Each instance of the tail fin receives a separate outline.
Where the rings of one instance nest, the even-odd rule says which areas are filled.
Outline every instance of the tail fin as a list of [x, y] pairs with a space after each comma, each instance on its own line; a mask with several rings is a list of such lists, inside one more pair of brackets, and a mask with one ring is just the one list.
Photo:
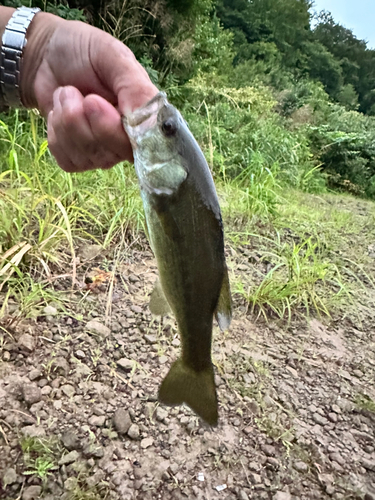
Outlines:
[[215, 388], [213, 367], [203, 371], [197, 372], [188, 367], [183, 363], [182, 359], [178, 359], [172, 366], [169, 372], [161, 384], [159, 391], [159, 400], [166, 405], [176, 405], [185, 403], [190, 407], [205, 421], [211, 425], [216, 426], [218, 421], [217, 397]]

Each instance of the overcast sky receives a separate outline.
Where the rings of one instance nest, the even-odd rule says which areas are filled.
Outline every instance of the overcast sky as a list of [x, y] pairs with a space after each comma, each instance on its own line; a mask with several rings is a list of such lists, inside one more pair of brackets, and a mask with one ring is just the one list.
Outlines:
[[335, 21], [352, 30], [355, 36], [368, 42], [368, 48], [375, 49], [375, 0], [314, 0], [315, 5], [312, 10], [319, 12], [322, 10], [330, 11]]

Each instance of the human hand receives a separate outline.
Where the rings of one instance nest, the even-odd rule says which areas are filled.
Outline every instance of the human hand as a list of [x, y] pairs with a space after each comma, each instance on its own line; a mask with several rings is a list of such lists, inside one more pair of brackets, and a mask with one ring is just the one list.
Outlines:
[[27, 35], [28, 42], [24, 54], [21, 82], [21, 92], [23, 103], [28, 107], [37, 107], [47, 119], [48, 137], [49, 147], [61, 168], [68, 172], [77, 172], [98, 168], [109, 168], [123, 160], [133, 160], [131, 144], [121, 124], [121, 114], [126, 114], [143, 105], [159, 91], [151, 82], [144, 68], [138, 63], [130, 49], [108, 34], [87, 24], [76, 21], [67, 21], [47, 13], [40, 13], [35, 16]]

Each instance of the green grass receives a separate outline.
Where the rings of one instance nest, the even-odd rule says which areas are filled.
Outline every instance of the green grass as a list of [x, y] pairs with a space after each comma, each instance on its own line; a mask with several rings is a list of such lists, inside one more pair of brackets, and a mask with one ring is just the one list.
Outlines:
[[357, 407], [360, 410], [364, 410], [373, 413], [375, 413], [375, 402], [374, 400], [370, 398], [370, 396], [363, 394], [358, 394], [356, 398], [355, 399], [355, 403]]
[[23, 437], [20, 442], [21, 448], [23, 455], [23, 460], [25, 469], [23, 474], [29, 476], [33, 476], [45, 482], [54, 470], [58, 469], [58, 461], [61, 456], [62, 450], [58, 439], [54, 437], [50, 438], [45, 438]]
[[[302, 192], [318, 181], [316, 169], [307, 163], [296, 169], [298, 145], [289, 144], [289, 135], [284, 136], [275, 125], [285, 143], [272, 153], [273, 144], [267, 142], [264, 152], [249, 146], [239, 151], [236, 137], [231, 135], [233, 153], [225, 146], [224, 119], [232, 120], [245, 134], [247, 124], [240, 115], [234, 119], [227, 105], [212, 103], [206, 110], [208, 125], [204, 122], [198, 134], [205, 138], [207, 155], [214, 168], [218, 155], [222, 155], [215, 177], [225, 223], [227, 241], [234, 251], [240, 246], [250, 244], [257, 253], [257, 261], [251, 263], [250, 273], [232, 274], [232, 290], [247, 303], [250, 311], [265, 318], [272, 316], [290, 319], [294, 313], [306, 315], [328, 315], [353, 301], [353, 295], [371, 296], [375, 303], [375, 288], [371, 262], [365, 250], [375, 236], [374, 224], [375, 210], [372, 202], [358, 201], [349, 196], [327, 194], [313, 195]], [[102, 245], [103, 249], [119, 248], [143, 228], [143, 210], [133, 165], [121, 164], [108, 171], [100, 170], [71, 175], [64, 172], [56, 165], [47, 148], [43, 121], [31, 112], [15, 113], [5, 122], [0, 122], [0, 247], [0, 318], [4, 315], [8, 301], [17, 301], [17, 317], [39, 317], [45, 304], [57, 302], [63, 310], [65, 299], [55, 293], [50, 281], [59, 276], [69, 277], [74, 287], [77, 274], [76, 250], [82, 243], [92, 242]], [[288, 174], [296, 177], [289, 185], [299, 185], [301, 189], [292, 191], [285, 184]], [[295, 148], [290, 153], [293, 165], [287, 172], [285, 164], [288, 147]], [[269, 133], [272, 129], [272, 123], [267, 123], [263, 125]], [[230, 171], [230, 164], [236, 161], [238, 166]], [[241, 171], [235, 176], [230, 176], [236, 169]], [[279, 159], [271, 163], [272, 154]], [[353, 238], [359, 241], [354, 249]]]

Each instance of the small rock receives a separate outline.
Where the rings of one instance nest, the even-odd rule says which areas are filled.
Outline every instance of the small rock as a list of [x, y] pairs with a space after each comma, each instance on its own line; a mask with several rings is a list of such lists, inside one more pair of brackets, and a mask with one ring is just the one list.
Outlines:
[[17, 482], [17, 474], [14, 468], [8, 468], [4, 473], [2, 481], [5, 488], [6, 488], [7, 485], [11, 485]]
[[275, 447], [271, 445], [265, 445], [261, 446], [262, 451], [264, 452], [266, 456], [270, 457], [275, 455], [276, 451]]
[[43, 427], [42, 427], [35, 425], [29, 425], [22, 428], [22, 433], [23, 433], [25, 437], [31, 437], [36, 438], [45, 437], [46, 433]]
[[345, 465], [346, 461], [339, 453], [335, 452], [330, 454], [329, 457], [331, 461], [334, 461], [341, 465]]
[[94, 245], [86, 245], [82, 246], [79, 250], [79, 255], [82, 260], [85, 261], [91, 260], [95, 258], [101, 253], [102, 249], [103, 248], [99, 245], [92, 244]]
[[119, 434], [126, 434], [129, 430], [132, 424], [132, 421], [129, 412], [124, 409], [120, 408], [118, 409], [117, 409], [113, 416], [113, 423], [115, 428]]
[[81, 350], [77, 350], [75, 353], [75, 357], [78, 359], [84, 359], [86, 357], [85, 353]]
[[278, 469], [279, 467], [279, 463], [277, 459], [273, 457], [268, 457], [267, 459], [267, 463], [270, 467], [274, 469]]
[[37, 500], [40, 496], [42, 489], [42, 487], [38, 485], [34, 485], [28, 487], [24, 489], [22, 496], [22, 500]]
[[106, 416], [98, 416], [94, 415], [89, 418], [88, 423], [93, 426], [99, 427], [103, 427], [105, 423], [106, 419]]
[[90, 332], [101, 336], [106, 337], [110, 335], [111, 331], [108, 327], [96, 320], [90, 320], [86, 325], [86, 330], [90, 331]]
[[26, 403], [30, 406], [31, 405], [39, 402], [42, 398], [41, 389], [37, 386], [33, 384], [25, 384], [22, 388], [23, 398]]
[[272, 498], [274, 500], [291, 500], [291, 494], [287, 492], [278, 491]]
[[58, 464], [59, 466], [64, 465], [66, 465], [74, 462], [78, 459], [79, 455], [79, 453], [75, 450], [74, 450], [69, 453], [65, 455], [59, 460]]
[[28, 377], [30, 381], [33, 381], [41, 377], [42, 373], [41, 369], [37, 368], [30, 370]]
[[131, 439], [135, 440], [139, 438], [140, 434], [139, 426], [136, 424], [132, 424], [129, 429], [127, 434]]
[[375, 460], [371, 460], [364, 458], [362, 458], [361, 461], [361, 465], [366, 469], [370, 471], [375, 472]]
[[144, 338], [148, 344], [153, 344], [157, 343], [157, 337], [154, 335], [150, 334], [146, 334], [145, 333]]
[[172, 346], [177, 347], [179, 347], [181, 343], [179, 338], [175, 337], [177, 338], [173, 339], [172, 344], [171, 342]]
[[168, 415], [168, 412], [164, 409], [162, 407], [158, 406], [156, 409], [155, 414], [157, 420], [161, 422], [163, 422], [167, 419]]
[[252, 401], [248, 403], [248, 406], [250, 410], [254, 415], [259, 416], [260, 416], [260, 408], [256, 401]]
[[43, 308], [43, 313], [47, 316], [54, 316], [58, 314], [58, 312], [56, 308], [48, 305]]
[[160, 356], [159, 360], [159, 364], [164, 364], [168, 361], [168, 357], [164, 355]]
[[266, 407], [269, 408], [273, 406], [274, 402], [270, 396], [266, 395], [265, 395], [263, 399], [263, 402]]
[[132, 311], [137, 314], [141, 314], [143, 311], [141, 307], [136, 305], [133, 305], [130, 307], [131, 311]]
[[61, 440], [65, 448], [69, 450], [69, 451], [78, 449], [82, 446], [78, 437], [73, 431], [69, 430], [62, 435]]
[[331, 407], [332, 411], [336, 413], [336, 414], [340, 414], [341, 412], [341, 410], [339, 406], [334, 404]]
[[68, 477], [64, 482], [64, 489], [67, 491], [72, 491], [76, 489], [78, 483], [78, 479], [75, 477]]
[[22, 350], [29, 352], [32, 352], [35, 348], [35, 341], [33, 337], [31, 335], [27, 334], [22, 334], [18, 341], [18, 347]]
[[242, 489], [240, 491], [239, 489], [238, 496], [238, 500], [249, 500], [249, 498], [246, 492]]
[[328, 418], [331, 422], [336, 423], [337, 423], [338, 419], [338, 417], [336, 413], [332, 412], [328, 414]]
[[149, 447], [152, 446], [153, 442], [153, 438], [152, 437], [148, 437], [141, 440], [141, 446], [144, 450], [145, 449]]
[[324, 426], [325, 425], [328, 423], [327, 419], [322, 416], [318, 413], [314, 413], [312, 417], [313, 420], [320, 425]]
[[61, 391], [68, 397], [70, 398], [74, 396], [75, 392], [75, 388], [72, 385], [66, 384], [61, 387]]
[[293, 466], [295, 470], [297, 470], [299, 472], [307, 472], [309, 468], [307, 464], [305, 462], [301, 461], [296, 461]]
[[59, 374], [66, 376], [69, 374], [70, 369], [69, 365], [67, 361], [64, 357], [60, 356], [57, 356], [53, 361], [53, 370]]
[[134, 368], [135, 364], [135, 361], [130, 359], [124, 358], [120, 358], [116, 363], [118, 367], [125, 371], [130, 371]]
[[97, 458], [102, 458], [104, 455], [104, 451], [103, 447], [95, 443], [88, 441], [86, 441], [83, 446], [83, 454], [88, 458], [94, 457]]

